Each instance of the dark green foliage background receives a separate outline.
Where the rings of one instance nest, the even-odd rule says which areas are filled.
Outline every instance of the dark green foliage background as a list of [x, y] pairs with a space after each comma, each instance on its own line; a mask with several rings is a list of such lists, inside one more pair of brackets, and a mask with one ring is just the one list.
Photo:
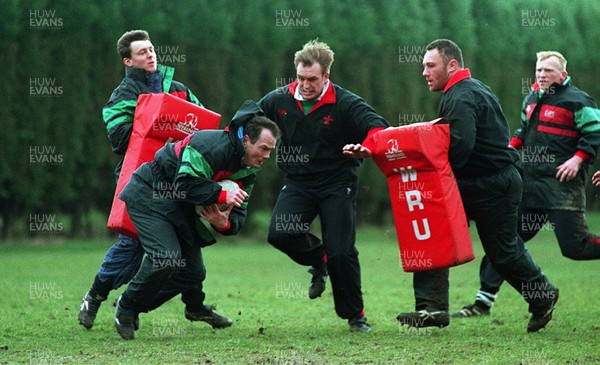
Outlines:
[[[534, 78], [535, 52], [542, 50], [559, 50], [569, 59], [568, 69], [576, 85], [596, 99], [600, 97], [597, 59], [592, 51], [600, 42], [597, 21], [600, 16], [600, 1], [590, 0], [573, 2], [528, 0], [495, 1], [483, 0], [294, 1], [236, 1], [222, 0], [168, 1], [164, 0], [80, 2], [72, 1], [29, 1], [1, 0], [0, 55], [3, 88], [0, 94], [0, 149], [0, 222], [2, 238], [33, 234], [27, 227], [33, 214], [52, 214], [65, 223], [65, 233], [74, 236], [93, 236], [108, 214], [114, 191], [113, 167], [117, 158], [110, 150], [100, 111], [125, 73], [116, 51], [116, 40], [125, 31], [138, 28], [149, 30], [154, 45], [168, 50], [176, 70], [176, 78], [190, 87], [206, 107], [222, 114], [225, 123], [246, 98], [259, 99], [263, 94], [294, 79], [293, 55], [306, 41], [317, 38], [330, 44], [337, 55], [331, 73], [332, 80], [362, 96], [394, 126], [405, 122], [435, 119], [439, 95], [430, 93], [421, 75], [420, 57], [425, 44], [436, 38], [452, 38], [462, 47], [466, 63], [473, 75], [488, 84], [498, 96], [514, 131], [517, 125], [524, 92]], [[386, 181], [369, 160], [362, 166], [358, 217], [360, 223], [382, 224], [390, 222]], [[271, 160], [260, 177], [251, 205], [253, 212], [269, 212], [277, 195], [281, 175]], [[37, 146], [53, 147], [63, 160], [58, 164], [35, 164], [30, 162], [31, 150]], [[31, 95], [31, 79], [53, 80], [62, 91], [53, 95]], [[33, 21], [44, 11], [46, 19], [61, 20], [58, 27], [31, 26]], [[590, 187], [589, 207], [599, 206], [597, 194]], [[291, 18], [298, 26], [288, 25]]]

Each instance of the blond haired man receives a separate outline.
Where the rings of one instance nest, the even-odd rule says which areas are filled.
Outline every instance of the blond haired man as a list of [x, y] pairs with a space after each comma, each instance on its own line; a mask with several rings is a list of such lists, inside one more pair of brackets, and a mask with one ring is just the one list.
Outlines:
[[[380, 116], [360, 97], [330, 81], [330, 68], [334, 58], [334, 53], [327, 44], [315, 40], [307, 43], [294, 57], [297, 78], [295, 82], [270, 92], [259, 103], [267, 116], [278, 124], [282, 132], [281, 143], [278, 150], [277, 163], [286, 176], [271, 218], [268, 241], [300, 265], [310, 266], [309, 272], [313, 275], [308, 293], [309, 298], [314, 299], [320, 296], [325, 289], [326, 277], [330, 276], [336, 313], [348, 322], [352, 331], [367, 332], [371, 329], [367, 322], [363, 307], [358, 252], [355, 245], [355, 226], [358, 160], [342, 155], [343, 145], [361, 142], [371, 133], [388, 127], [388, 123]], [[322, 229], [322, 238], [309, 232], [311, 223], [319, 215]]]
[[[600, 259], [600, 237], [590, 232], [585, 217], [585, 191], [590, 163], [596, 158], [600, 142], [600, 111], [592, 98], [586, 93], [572, 85], [572, 81], [566, 70], [567, 61], [561, 53], [553, 51], [537, 52], [536, 79], [523, 103], [521, 124], [510, 143], [512, 147], [522, 150], [521, 160], [523, 168], [524, 189], [519, 211], [518, 233], [525, 242], [532, 239], [544, 226], [554, 230], [563, 256], [575, 260]], [[491, 266], [488, 258], [484, 256], [480, 269], [481, 286], [474, 303], [453, 314], [454, 317], [471, 317], [489, 314], [503, 280]]]

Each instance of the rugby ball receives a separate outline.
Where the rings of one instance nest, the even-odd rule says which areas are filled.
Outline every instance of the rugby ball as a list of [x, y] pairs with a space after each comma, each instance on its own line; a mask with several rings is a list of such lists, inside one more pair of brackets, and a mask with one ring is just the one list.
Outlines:
[[[228, 191], [233, 191], [237, 189], [239, 189], [239, 185], [235, 182], [231, 180], [222, 180], [216, 182], [221, 186], [223, 190]], [[229, 205], [227, 204], [220, 204], [219, 203], [218, 208], [220, 211], [224, 211], [228, 209]], [[196, 206], [195, 209], [197, 215], [200, 217], [203, 206]]]
[[[218, 183], [222, 188], [222, 190], [227, 191], [234, 191], [238, 189], [239, 189], [239, 185], [235, 182], [231, 180], [220, 180], [222, 181], [217, 181], [217, 185]], [[223, 211], [228, 209], [229, 205], [227, 204], [219, 204], [218, 206], [219, 210]]]

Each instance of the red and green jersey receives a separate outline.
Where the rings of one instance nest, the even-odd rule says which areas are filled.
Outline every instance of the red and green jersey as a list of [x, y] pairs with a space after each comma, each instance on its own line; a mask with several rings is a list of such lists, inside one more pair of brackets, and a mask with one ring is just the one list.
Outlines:
[[[590, 162], [596, 159], [600, 142], [600, 111], [592, 98], [586, 93], [573, 86], [569, 76], [562, 84], [554, 84], [546, 91], [541, 90], [536, 83], [532, 85], [531, 92], [524, 98], [520, 127], [515, 133], [510, 145], [521, 150], [521, 160], [524, 172], [524, 202], [528, 208], [579, 210], [585, 210], [585, 188], [588, 178], [587, 174]], [[575, 178], [567, 182], [560, 182], [556, 177], [556, 168], [575, 155], [578, 155], [585, 161]]]

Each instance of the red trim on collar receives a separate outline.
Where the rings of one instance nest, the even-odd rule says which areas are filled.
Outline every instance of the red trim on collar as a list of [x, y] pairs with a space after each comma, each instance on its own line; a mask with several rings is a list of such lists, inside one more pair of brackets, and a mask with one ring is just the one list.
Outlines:
[[179, 141], [175, 143], [174, 147], [174, 151], [176, 155], [176, 156], [178, 159], [180, 155], [183, 148], [184, 149], [190, 142], [192, 135], [190, 134], [182, 140]]
[[291, 95], [293, 96], [295, 95], [295, 91], [297, 87], [298, 83], [298, 80], [295, 80], [294, 82], [288, 85], [288, 89]]
[[295, 99], [295, 92], [298, 85], [298, 80], [295, 80], [294, 82], [288, 85], [288, 89], [293, 99], [295, 100], [298, 107], [301, 111], [303, 111], [303, 107], [301, 102], [299, 100]]
[[293, 97], [296, 90], [296, 89], [298, 86], [298, 80], [295, 81], [288, 85], [288, 89], [292, 95]]
[[[333, 83], [329, 79], [329, 84], [328, 88], [325, 93], [319, 101], [313, 106], [311, 110], [308, 114], [317, 109], [323, 105], [328, 104], [334, 104], [336, 101], [336, 96]], [[296, 89], [298, 85], [298, 80], [296, 80], [288, 86], [288, 88], [293, 98], [294, 97]], [[296, 99], [297, 104], [301, 110], [303, 110], [302, 105], [300, 101]]]
[[445, 87], [443, 91], [443, 93], [444, 93], [453, 86], [459, 82], [463, 80], [471, 77], [470, 71], [467, 67], [463, 69], [459, 70], [452, 75]]

